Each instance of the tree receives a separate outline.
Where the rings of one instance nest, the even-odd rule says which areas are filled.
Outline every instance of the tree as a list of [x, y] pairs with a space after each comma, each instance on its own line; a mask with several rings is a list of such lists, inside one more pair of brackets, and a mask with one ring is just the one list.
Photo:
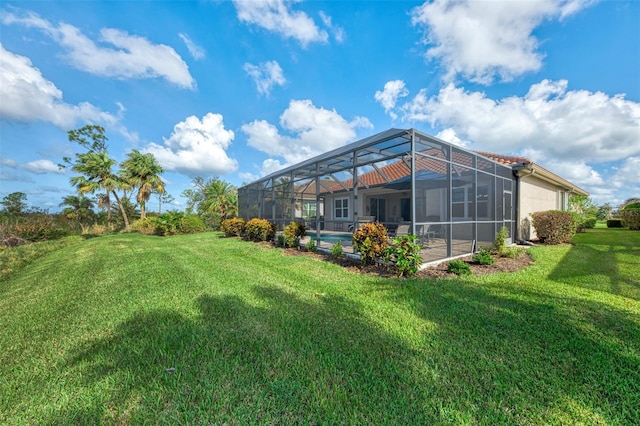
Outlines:
[[597, 209], [596, 205], [593, 202], [590, 197], [583, 195], [571, 195], [569, 198], [569, 205], [570, 211], [574, 212], [583, 217], [591, 216], [595, 216]]
[[152, 153], [144, 154], [137, 150], [133, 150], [128, 154], [128, 158], [121, 163], [121, 177], [133, 188], [137, 188], [136, 200], [140, 207], [140, 216], [143, 220], [146, 216], [146, 203], [153, 192], [160, 193], [165, 193], [164, 185], [159, 175], [163, 172], [163, 168], [158, 163]]
[[93, 200], [83, 195], [75, 196], [77, 195], [71, 195], [63, 198], [63, 200], [60, 204], [60, 206], [68, 206], [61, 212], [64, 216], [72, 220], [77, 221], [83, 231], [84, 229], [84, 225], [89, 221], [94, 218], [95, 214], [93, 210], [94, 204]]
[[14, 192], [4, 197], [0, 203], [4, 208], [3, 210], [9, 215], [13, 216], [20, 215], [24, 213], [27, 207], [26, 201], [27, 197], [26, 193], [20, 192]]
[[64, 164], [60, 167], [70, 166], [72, 171], [80, 174], [80, 176], [74, 176], [70, 180], [80, 195], [104, 190], [107, 195], [107, 205], [111, 205], [110, 198], [111, 194], [116, 201], [123, 218], [125, 230], [129, 232], [129, 221], [117, 191], [128, 189], [128, 184], [112, 171], [112, 167], [116, 164], [115, 160], [109, 157], [107, 150], [105, 131], [101, 126], [93, 125], [88, 125], [79, 129], [68, 131], [68, 140], [87, 149], [87, 152], [75, 154], [74, 160], [68, 157], [63, 158]]
[[192, 182], [193, 189], [188, 189], [182, 192], [182, 196], [187, 198], [187, 213], [196, 213], [204, 218], [209, 217], [213, 222], [213, 226], [217, 227], [221, 221], [237, 215], [237, 187], [216, 177], [205, 180], [201, 177], [195, 177]]
[[165, 191], [166, 192], [159, 193], [161, 192], [156, 192], [158, 196], [158, 214], [162, 214], [162, 205], [164, 204], [169, 204], [176, 200], [175, 199], [172, 195]]
[[598, 207], [596, 214], [596, 216], [599, 221], [603, 221], [607, 220], [611, 218], [613, 209], [611, 205], [609, 203], [605, 203], [604, 205]]

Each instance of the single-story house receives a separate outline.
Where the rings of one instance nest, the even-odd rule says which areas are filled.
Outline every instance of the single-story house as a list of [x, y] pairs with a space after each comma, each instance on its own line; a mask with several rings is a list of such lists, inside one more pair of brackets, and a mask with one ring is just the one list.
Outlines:
[[238, 189], [239, 216], [247, 220], [256, 217], [269, 219], [281, 229], [293, 220], [305, 220], [312, 236], [322, 247], [341, 240], [348, 250], [351, 231], [361, 223], [375, 221], [385, 224], [392, 234], [411, 233], [418, 236], [423, 249], [421, 254], [425, 262], [449, 258], [474, 252], [479, 248], [493, 244], [496, 233], [504, 226], [509, 230], [509, 241], [532, 239], [536, 234], [530, 223], [530, 212], [553, 209], [567, 210], [569, 196], [573, 194], [588, 195], [585, 191], [526, 158], [466, 150], [414, 129], [400, 129], [392, 128], [281, 170]]

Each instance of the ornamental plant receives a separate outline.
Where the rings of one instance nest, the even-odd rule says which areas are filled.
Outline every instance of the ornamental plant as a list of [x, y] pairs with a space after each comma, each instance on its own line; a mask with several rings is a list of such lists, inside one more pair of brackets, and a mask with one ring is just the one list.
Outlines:
[[341, 240], [338, 240], [332, 245], [331, 250], [331, 255], [336, 259], [340, 259], [343, 255], [343, 249], [342, 245]]
[[477, 264], [484, 265], [491, 265], [494, 263], [494, 259], [489, 250], [483, 249], [482, 249], [472, 257], [472, 261]]
[[270, 223], [268, 220], [264, 219], [257, 218], [253, 218], [245, 223], [245, 230], [246, 236], [249, 240], [258, 242], [261, 241], [270, 241], [274, 238], [275, 234], [275, 224]]
[[299, 243], [300, 238], [306, 236], [306, 230], [304, 224], [300, 222], [293, 221], [288, 225], [284, 227], [283, 233], [285, 240], [286, 244], [290, 247], [297, 247]]
[[239, 237], [243, 235], [245, 231], [245, 220], [241, 218], [229, 218], [231, 219], [226, 219], [221, 222], [221, 231], [224, 232], [227, 237]]
[[381, 259], [384, 255], [384, 251], [388, 245], [387, 228], [382, 224], [378, 222], [374, 223], [366, 223], [355, 230], [352, 236], [352, 240], [354, 245], [355, 251], [360, 254], [362, 264], [365, 265], [373, 264], [377, 259]]
[[471, 275], [472, 273], [470, 266], [462, 260], [453, 260], [448, 263], [447, 271], [453, 273], [457, 275]]
[[421, 247], [418, 243], [417, 235], [402, 235], [393, 239], [392, 245], [387, 247], [384, 252], [385, 254], [384, 261], [393, 261], [396, 274], [399, 277], [415, 276], [423, 260], [420, 255]]
[[537, 236], [542, 243], [551, 244], [560, 244], [569, 242], [576, 232], [576, 223], [572, 214], [566, 211], [551, 210], [532, 213], [532, 223], [536, 231]]

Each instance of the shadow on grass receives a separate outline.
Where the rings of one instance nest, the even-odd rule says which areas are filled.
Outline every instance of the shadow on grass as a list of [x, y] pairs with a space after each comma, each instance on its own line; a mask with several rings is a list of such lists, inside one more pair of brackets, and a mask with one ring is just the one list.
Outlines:
[[610, 293], [640, 301], [640, 246], [640, 232], [624, 230], [589, 230], [588, 234], [576, 235], [577, 244], [573, 246], [552, 271], [548, 278], [555, 281], [564, 283], [579, 287]]
[[[97, 423], [275, 423], [282, 424], [335, 423], [413, 424], [456, 423], [632, 423], [640, 418], [636, 398], [639, 393], [640, 335], [638, 320], [582, 300], [574, 315], [559, 308], [568, 302], [532, 293], [519, 298], [496, 295], [460, 281], [416, 282], [398, 286], [394, 281], [380, 280], [371, 289], [393, 306], [408, 306], [413, 314], [404, 331], [396, 329], [384, 313], [368, 310], [346, 298], [316, 293], [303, 298], [273, 287], [255, 287], [251, 304], [239, 297], [203, 295], [196, 300], [198, 315], [188, 316], [163, 309], [142, 313], [122, 324], [108, 337], [90, 342], [68, 360], [69, 372], [85, 381], [77, 399], [70, 401], [52, 422]], [[597, 316], [603, 330], [589, 329], [590, 315]], [[403, 331], [414, 337], [398, 337]], [[606, 331], [615, 324], [617, 332]]]
[[398, 303], [409, 303], [418, 317], [439, 324], [436, 334], [429, 339], [433, 346], [424, 359], [423, 371], [431, 369], [439, 372], [434, 391], [448, 413], [458, 413], [457, 417], [441, 417], [440, 420], [469, 423], [530, 424], [568, 423], [621, 424], [640, 424], [640, 406], [636, 403], [640, 391], [640, 316], [613, 309], [607, 304], [560, 296], [555, 297], [521, 289], [505, 292], [503, 288], [478, 288], [476, 284], [467, 284], [462, 280], [441, 280], [428, 287], [421, 283], [413, 284], [410, 292], [400, 290], [392, 300]]
[[[111, 422], [154, 423], [268, 423], [291, 424], [347, 421], [366, 423], [386, 418], [408, 424], [424, 419], [420, 401], [410, 399], [413, 383], [406, 375], [408, 359], [414, 356], [402, 341], [388, 335], [369, 322], [353, 303], [339, 297], [317, 294], [310, 300], [304, 300], [274, 288], [258, 287], [254, 290], [259, 302], [254, 306], [237, 297], [202, 296], [196, 300], [200, 315], [192, 318], [169, 311], [154, 311], [138, 315], [118, 327], [113, 336], [93, 342], [69, 359], [69, 367], [82, 377], [88, 391], [81, 400], [75, 400], [60, 414], [67, 421], [83, 423]], [[113, 388], [108, 395], [101, 390], [104, 386]]]

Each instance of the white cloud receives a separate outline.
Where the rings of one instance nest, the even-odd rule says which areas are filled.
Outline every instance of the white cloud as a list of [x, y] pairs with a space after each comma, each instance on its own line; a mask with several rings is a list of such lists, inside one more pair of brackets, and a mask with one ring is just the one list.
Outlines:
[[376, 101], [380, 103], [385, 110], [393, 119], [397, 119], [397, 114], [391, 110], [395, 107], [398, 99], [402, 97], [406, 97], [409, 93], [405, 86], [405, 83], [401, 80], [392, 80], [385, 83], [383, 91], [376, 91], [374, 96]]
[[218, 114], [208, 113], [201, 120], [194, 116], [188, 117], [183, 121], [175, 125], [170, 138], [164, 138], [163, 146], [152, 142], [142, 151], [152, 153], [165, 170], [180, 172], [190, 175], [203, 174], [223, 175], [237, 169], [238, 165], [236, 160], [229, 158], [226, 152], [235, 136], [233, 131], [225, 129], [222, 115]]
[[594, 0], [544, 0], [511, 2], [507, 1], [437, 0], [426, 3], [412, 10], [412, 24], [425, 27], [424, 42], [428, 47], [426, 57], [440, 61], [447, 71], [445, 79], [451, 81], [458, 75], [482, 84], [490, 84], [497, 75], [504, 81], [508, 81], [527, 72], [537, 71], [541, 68], [544, 55], [539, 52], [540, 43], [534, 35], [534, 30], [546, 20], [561, 20], [568, 16], [576, 13], [592, 4]]
[[17, 24], [39, 29], [68, 51], [66, 56], [70, 63], [79, 70], [103, 76], [122, 79], [162, 77], [171, 83], [181, 87], [194, 89], [195, 83], [186, 64], [172, 47], [161, 44], [154, 44], [142, 37], [131, 35], [121, 30], [110, 28], [103, 28], [100, 32], [99, 41], [114, 47], [99, 46], [86, 36], [77, 28], [64, 22], [56, 26], [32, 12], [26, 12], [20, 16], [4, 11], [0, 18], [5, 25]]
[[29, 162], [23, 165], [22, 168], [32, 173], [39, 174], [55, 173], [56, 174], [64, 174], [64, 170], [60, 170], [60, 169], [56, 164], [49, 160], [42, 159]]
[[454, 129], [450, 128], [447, 128], [434, 135], [438, 138], [442, 140], [458, 146], [464, 147], [468, 146], [468, 142], [463, 140], [458, 137]]
[[276, 60], [262, 63], [257, 66], [249, 63], [245, 63], [243, 68], [248, 75], [253, 79], [260, 94], [268, 96], [270, 93], [274, 85], [282, 86], [287, 82], [283, 74], [283, 70]]
[[343, 43], [345, 36], [345, 32], [343, 28], [339, 26], [334, 25], [332, 22], [332, 18], [322, 11], [320, 11], [319, 14], [321, 19], [326, 27], [332, 32], [334, 37], [338, 43]]
[[326, 43], [328, 39], [328, 35], [326, 31], [318, 28], [313, 20], [305, 12], [290, 10], [289, 7], [290, 2], [283, 0], [265, 0], [245, 1], [235, 0], [234, 2], [237, 12], [238, 20], [259, 26], [270, 31], [276, 32], [287, 38], [294, 38], [304, 47], [313, 42], [319, 42]]
[[178, 36], [182, 39], [191, 55], [195, 60], [202, 60], [205, 56], [205, 50], [200, 46], [193, 42], [188, 35], [183, 33], [179, 33]]
[[287, 108], [280, 117], [280, 124], [282, 129], [295, 136], [289, 136], [281, 134], [276, 126], [264, 120], [256, 120], [251, 123], [242, 126], [242, 130], [248, 137], [248, 145], [272, 156], [281, 157], [285, 163], [275, 159], [269, 159], [262, 165], [262, 173], [270, 172], [301, 161], [342, 146], [356, 138], [355, 127], [372, 128], [370, 121], [363, 117], [356, 117], [353, 121], [349, 122], [335, 111], [314, 106], [310, 100], [292, 100]]
[[[135, 139], [135, 136], [129, 135], [126, 130], [117, 124], [120, 117], [101, 110], [92, 104], [84, 102], [77, 105], [72, 105], [64, 102], [62, 92], [50, 81], [44, 78], [39, 69], [34, 68], [29, 58], [9, 52], [0, 43], [0, 67], [2, 71], [0, 75], [0, 118], [7, 120], [20, 122], [41, 121], [49, 122], [63, 129], [73, 128], [78, 122], [98, 123], [116, 127], [131, 139]], [[120, 105], [120, 113], [124, 110]]]
[[398, 108], [404, 113], [404, 120], [425, 121], [436, 127], [451, 128], [459, 138], [474, 142], [474, 149], [507, 153], [532, 148], [543, 153], [547, 159], [565, 159], [576, 162], [600, 162], [613, 161], [640, 154], [640, 103], [626, 100], [624, 95], [609, 96], [601, 92], [591, 92], [584, 90], [569, 91], [567, 81], [553, 81], [545, 80], [532, 86], [524, 97], [513, 96], [498, 100], [490, 99], [484, 93], [466, 91], [451, 84], [441, 89], [437, 95], [428, 98], [424, 89], [414, 98]]

